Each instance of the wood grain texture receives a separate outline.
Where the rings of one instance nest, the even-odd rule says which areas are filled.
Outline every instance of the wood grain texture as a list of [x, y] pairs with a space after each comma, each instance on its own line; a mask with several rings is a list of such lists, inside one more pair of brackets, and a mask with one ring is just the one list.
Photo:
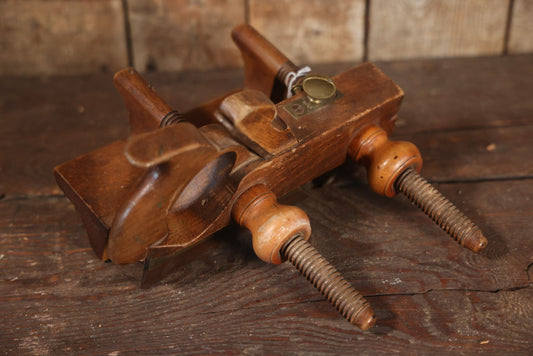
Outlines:
[[533, 116], [533, 101], [528, 97], [532, 87], [530, 78], [533, 77], [532, 56], [520, 56], [481, 58], [474, 61], [467, 59], [455, 59], [378, 63], [379, 67], [396, 82], [406, 93], [405, 100], [400, 111], [395, 134], [422, 132], [461, 130], [470, 130], [480, 128], [493, 128], [509, 126], [518, 126], [531, 124]]
[[[109, 230], [107, 256], [115, 263], [131, 263], [142, 259], [148, 246], [159, 240], [158, 248], [175, 244], [185, 248], [227, 225], [231, 219], [229, 210], [240, 194], [253, 185], [263, 184], [276, 195], [281, 196], [342, 164], [345, 160], [347, 146], [353, 132], [365, 124], [372, 123], [391, 128], [390, 121], [398, 112], [403, 93], [398, 87], [372, 64], [366, 63], [334, 77], [336, 87], [343, 95], [335, 99], [335, 104], [308, 111], [304, 117], [296, 118], [283, 109], [283, 105], [291, 105], [290, 101], [278, 104], [276, 108], [262, 92], [248, 90], [231, 95], [223, 100], [215, 120], [223, 123], [219, 130], [214, 131], [206, 127], [197, 128], [190, 123], [181, 123], [141, 134], [129, 140], [124, 152], [113, 144], [95, 154], [90, 153], [56, 168], [55, 173], [59, 185], [78, 208], [86, 223], [90, 239], [101, 256], [107, 236], [103, 231]], [[141, 108], [159, 107], [163, 101], [150, 90], [144, 81], [138, 81], [128, 89], [118, 86], [126, 100], [133, 129], [132, 113], [142, 114]], [[232, 131], [237, 131], [236, 140], [245, 137], [269, 154], [262, 159], [234, 143], [226, 146], [223, 142], [231, 142]], [[138, 115], [138, 128], [156, 126], [162, 111], [150, 109], [148, 115]], [[96, 221], [106, 221], [110, 206], [120, 206], [111, 225], [103, 226]], [[130, 168], [124, 154], [132, 164], [142, 168], [149, 168], [139, 185], [128, 185], [139, 181], [139, 172]], [[284, 129], [271, 123], [277, 111]], [[137, 96], [142, 91], [148, 92], [154, 101], [138, 106], [151, 97]], [[260, 111], [250, 111], [249, 106], [264, 105]], [[287, 213], [286, 217], [293, 221], [296, 216]], [[124, 197], [118, 203], [115, 192]], [[104, 206], [104, 211], [97, 210], [95, 205]], [[231, 120], [232, 125], [227, 125], [226, 119]], [[276, 225], [265, 224], [277, 230]], [[220, 131], [229, 126], [228, 132]], [[164, 103], [167, 112], [171, 109]]]
[[122, 5], [121, 0], [95, 1], [31, 1], [0, 1], [0, 74], [35, 75], [97, 73], [103, 71], [114, 71], [128, 65]]
[[[233, 226], [214, 237], [218, 247], [169, 276], [164, 282], [146, 290], [138, 288], [143, 266], [136, 264], [121, 266], [103, 263], [93, 254], [75, 209], [65, 197], [58, 195], [51, 176], [52, 165], [127, 135], [127, 113], [118, 94], [114, 94], [110, 76], [51, 78], [47, 83], [36, 79], [4, 78], [0, 81], [1, 138], [0, 143], [1, 158], [0, 241], [0, 311], [4, 320], [0, 330], [0, 350], [5, 354], [215, 354], [354, 354], [510, 354], [527, 355], [533, 353], [533, 245], [531, 241], [532, 217], [531, 130], [533, 88], [525, 76], [533, 70], [531, 56], [514, 56], [503, 58], [398, 62], [379, 65], [407, 91], [399, 126], [391, 138], [411, 140], [420, 147], [425, 160], [422, 174], [437, 182], [437, 187], [482, 228], [490, 243], [480, 255], [462, 249], [403, 197], [383, 198], [369, 190], [361, 170], [347, 163], [328, 176], [322, 186], [304, 185], [291, 201], [308, 213], [312, 228], [311, 242], [353, 285], [367, 297], [379, 321], [375, 328], [363, 333], [350, 325], [287, 263], [276, 266], [263, 263], [253, 253], [250, 236]], [[147, 77], [170, 104], [186, 109], [240, 85], [243, 76], [232, 70], [212, 72], [202, 80], [196, 72], [171, 75], [153, 74]], [[343, 65], [326, 65], [323, 71], [338, 72]]]
[[[214, 257], [197, 261], [163, 284], [147, 290], [137, 289], [141, 265], [117, 266], [98, 261], [89, 249], [70, 203], [65, 198], [45, 198], [2, 202], [2, 294], [0, 302], [7, 328], [0, 329], [4, 351], [49, 354], [71, 351], [132, 352], [242, 353], [250, 350], [269, 353], [306, 351], [342, 353], [355, 346], [365, 354], [385, 353], [395, 350], [406, 353], [433, 349], [448, 352], [503, 350], [527, 353], [531, 348], [531, 290], [527, 268], [533, 261], [533, 251], [525, 236], [530, 227], [531, 205], [525, 214], [506, 209], [522, 197], [530, 182], [523, 182], [522, 188], [508, 195], [509, 204], [487, 214], [494, 229], [502, 233], [500, 245], [480, 256], [471, 254], [450, 242], [438, 229], [433, 229], [416, 209], [402, 218], [401, 212], [410, 209], [401, 202], [375, 200], [365, 186], [340, 188], [329, 186], [312, 192], [299, 205], [308, 211], [314, 228], [313, 243], [353, 285], [367, 295], [380, 321], [369, 333], [358, 332], [338, 316], [290, 265], [272, 266], [257, 260], [246, 237], [235, 241], [233, 235], [222, 236], [223, 248]], [[518, 182], [505, 181], [478, 185], [488, 197]], [[487, 209], [482, 197], [471, 204], [479, 209]], [[495, 237], [492, 231], [488, 236], [495, 244]]]
[[533, 17], [533, 2], [526, 0], [515, 0], [513, 8], [508, 49], [509, 53], [515, 54], [518, 53], [531, 53], [533, 50], [533, 36], [530, 35], [533, 33], [533, 21], [531, 20]]
[[451, 177], [456, 180], [463, 181], [473, 181], [482, 179], [527, 178], [533, 176], [533, 165], [531, 160], [524, 160], [528, 153], [533, 151], [533, 143], [531, 139], [533, 132], [533, 125], [526, 126], [480, 129], [475, 131], [465, 130], [459, 130], [451, 132], [441, 132], [435, 133], [430, 136], [420, 133], [406, 135], [402, 137], [415, 143], [421, 151], [424, 162], [423, 174], [433, 181], [446, 181]]
[[[128, 65], [128, 44], [132, 47], [132, 58], [138, 71], [154, 70], [171, 71], [193, 68], [205, 70], [213, 68], [241, 66], [241, 59], [229, 36], [232, 27], [247, 20], [276, 42], [289, 57], [299, 64], [345, 61], [357, 62], [363, 60], [365, 48], [365, 1], [285, 0], [281, 1], [207, 0], [188, 1], [150, 0], [117, 0], [95, 1], [30, 0], [24, 1], [5, 0], [0, 3], [0, 74], [42, 75], [96, 73], [100, 71], [114, 71]], [[498, 55], [503, 53], [509, 0], [453, 0], [449, 1], [409, 0], [371, 0], [368, 27], [368, 56], [370, 60], [462, 56]], [[515, 0], [509, 30], [508, 53], [531, 53], [533, 49], [531, 21], [532, 4], [527, 0]]]
[[[0, 116], [10, 125], [0, 125], [0, 151], [10, 153], [0, 155], [0, 166], [2, 170], [0, 181], [0, 194], [21, 194], [40, 195], [56, 194], [60, 192], [50, 173], [50, 168], [119, 139], [128, 137], [128, 115], [122, 99], [114, 87], [112, 81], [112, 75], [100, 75], [84, 77], [53, 77], [40, 79], [34, 78], [21, 81], [19, 77], [3, 77], [0, 83]], [[240, 86], [243, 81], [241, 70], [206, 72], [200, 76], [198, 72], [148, 75], [147, 79], [174, 108], [184, 111]], [[186, 86], [176, 86], [176, 82], [187, 82]], [[17, 136], [19, 140], [13, 141], [8, 138]], [[33, 103], [28, 107], [27, 102]], [[69, 148], [64, 150], [66, 144]]]
[[453, 0], [449, 1], [407, 0], [396, 1], [382, 0], [371, 0], [370, 5], [370, 24], [368, 46], [368, 58], [373, 61], [391, 59], [490, 55], [501, 54], [503, 50], [508, 8], [508, 1], [494, 0]]
[[137, 70], [143, 72], [148, 70], [173, 71], [189, 69], [208, 69], [218, 67], [236, 67], [241, 66], [241, 62], [239, 52], [232, 42], [230, 36], [231, 28], [245, 21], [244, 4], [243, 0], [209, 0], [193, 1], [181, 0], [177, 1], [159, 0], [128, 0], [131, 31], [134, 65]]
[[[412, 140], [422, 151], [423, 158], [437, 148], [429, 149], [430, 135], [423, 136], [436, 130], [440, 139], [451, 138], [455, 134], [441, 131], [464, 130], [458, 134], [464, 146], [446, 146], [445, 150], [465, 151], [474, 147], [489, 163], [492, 155], [506, 161], [496, 140], [506, 132], [517, 132], [519, 137], [528, 138], [519, 128], [508, 128], [501, 133], [494, 129], [507, 126], [521, 126], [530, 124], [533, 117], [533, 102], [529, 93], [533, 92], [531, 56], [512, 56], [499, 58], [438, 60], [379, 63], [378, 66], [407, 92], [392, 139]], [[54, 77], [46, 79], [26, 79], [22, 81], [16, 77], [4, 77], [0, 83], [0, 114], [9, 124], [0, 126], [0, 151], [10, 153], [0, 156], [0, 166], [4, 173], [0, 179], [0, 194], [57, 194], [59, 191], [50, 172], [51, 167], [128, 135], [127, 111], [120, 96], [113, 87], [111, 75], [97, 75], [80, 79], [76, 77]], [[241, 86], [243, 82], [241, 70], [215, 70], [204, 73], [193, 71], [178, 73], [151, 73], [145, 77], [172, 108], [184, 111]], [[442, 161], [434, 164], [435, 170], [429, 171], [429, 161], [424, 164], [423, 173], [432, 179], [443, 180], [443, 171], [438, 168], [442, 164], [448, 170], [463, 165], [463, 178], [472, 179], [477, 175], [468, 167], [473, 161], [458, 161], [456, 156], [446, 156], [449, 163]], [[354, 64], [344, 63], [314, 66], [318, 72], [334, 74], [349, 68]], [[481, 128], [494, 139], [477, 134], [477, 143], [468, 141], [468, 130]], [[495, 177], [509, 175], [497, 165], [488, 165], [481, 167]], [[524, 150], [531, 144], [529, 139], [522, 148], [509, 140], [506, 144]], [[486, 151], [487, 145], [496, 144], [495, 151]], [[519, 162], [523, 167], [530, 161]], [[17, 141], [12, 142], [11, 137], [18, 137]], [[25, 106], [28, 101], [32, 103], [31, 107]]]
[[274, 40], [277, 47], [295, 63], [299, 65], [337, 61], [345, 61], [360, 62], [363, 57], [364, 18], [365, 4], [363, 0], [352, 1], [348, 0], [333, 1], [319, 0], [310, 1], [300, 0], [267, 1], [255, 0], [250, 0], [249, 9], [249, 23], [268, 39]]
[[[519, 236], [527, 232], [531, 210], [531, 199], [519, 197], [531, 195], [529, 180], [478, 184], [472, 183], [438, 184], [438, 188], [479, 225], [490, 241], [487, 251], [477, 254], [461, 249], [456, 243], [402, 196], [387, 199], [379, 197], [364, 184], [354, 179], [343, 179], [338, 174], [333, 184], [308, 193], [308, 199], [299, 203], [300, 207], [309, 214], [313, 231], [311, 242], [350, 280], [366, 294], [423, 292], [432, 289], [447, 289], [498, 290], [527, 285], [529, 281], [525, 270], [533, 256], [533, 246], [526, 237], [523, 241]], [[397, 269], [385, 270], [380, 269], [392, 260]], [[521, 226], [516, 233], [507, 230], [514, 224]], [[497, 193], [505, 186], [509, 194]], [[514, 272], [513, 263], [523, 266]]]

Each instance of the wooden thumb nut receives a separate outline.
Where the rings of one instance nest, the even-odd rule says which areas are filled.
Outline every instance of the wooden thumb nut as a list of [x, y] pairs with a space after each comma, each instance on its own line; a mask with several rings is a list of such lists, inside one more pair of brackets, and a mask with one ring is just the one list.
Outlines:
[[297, 207], [278, 204], [275, 195], [263, 185], [256, 185], [244, 192], [238, 199], [234, 205], [232, 211], [233, 218], [242, 226], [247, 228], [252, 232], [253, 246], [254, 250], [257, 256], [264, 261], [275, 264], [279, 264], [283, 262], [280, 252], [280, 250], [284, 243], [293, 237], [299, 235], [305, 240], [309, 239], [311, 232], [310, 222], [305, 212]]
[[368, 181], [371, 188], [377, 193], [389, 197], [396, 195], [394, 184], [399, 175], [408, 167], [412, 167], [416, 172], [420, 172], [422, 165], [422, 159], [418, 149], [413, 143], [402, 141], [390, 141], [385, 131], [381, 128], [375, 125], [369, 125], [358, 131], [356, 135], [351, 141], [348, 148], [348, 155], [356, 162], [363, 165], [367, 168]]

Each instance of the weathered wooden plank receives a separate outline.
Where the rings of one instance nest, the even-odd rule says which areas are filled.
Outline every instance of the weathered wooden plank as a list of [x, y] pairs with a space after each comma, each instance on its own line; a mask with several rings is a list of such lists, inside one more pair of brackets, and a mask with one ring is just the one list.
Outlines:
[[230, 38], [230, 32], [233, 27], [245, 21], [244, 6], [244, 1], [240, 0], [171, 1], [141, 0], [128, 0], [134, 65], [139, 71], [155, 70], [172, 71], [191, 69], [207, 69], [219, 67], [234, 67], [241, 66], [240, 55]]
[[[313, 230], [312, 242], [350, 282], [367, 295], [418, 293], [443, 289], [463, 289], [493, 291], [524, 286], [530, 282], [525, 268], [533, 261], [533, 246], [530, 242], [528, 232], [531, 228], [531, 182], [526, 180], [479, 183], [447, 184], [438, 187], [481, 226], [489, 240], [489, 247], [481, 254], [475, 254], [460, 247], [405, 199], [387, 199], [379, 197], [364, 185], [346, 184], [342, 181], [319, 188], [305, 188], [306, 198], [297, 204], [309, 214]], [[3, 281], [11, 281], [4, 295], [14, 299], [23, 298], [35, 284], [49, 288], [57, 295], [91, 298], [93, 293], [109, 293], [138, 286], [142, 269], [140, 265], [118, 266], [99, 262], [90, 249], [85, 233], [73, 208], [65, 198], [6, 199], [0, 202], [1, 249], [3, 254], [1, 274]], [[268, 265], [255, 257], [247, 233], [236, 238], [234, 230], [218, 235], [220, 243], [217, 251], [211, 251], [168, 278], [168, 282], [182, 289], [185, 305], [192, 300], [205, 300], [213, 311], [257, 304], [282, 303], [321, 298], [288, 263], [281, 266]], [[252, 288], [256, 293], [252, 296], [242, 288]], [[94, 286], [87, 289], [78, 283]]]
[[533, 18], [533, 2], [526, 0], [515, 0], [513, 8], [509, 39], [508, 48], [508, 53], [529, 53], [533, 52], [533, 36], [530, 35], [533, 33], [533, 21], [530, 20]]
[[[453, 168], [466, 167], [473, 162], [465, 150], [467, 161], [458, 160], [457, 153], [463, 146], [439, 148], [431, 145], [431, 135], [423, 136], [422, 132], [485, 128], [485, 133], [495, 134], [497, 138], [514, 130], [526, 141], [522, 147], [509, 135], [500, 138], [512, 139], [501, 143], [486, 141], [480, 133], [472, 137], [478, 141], [469, 143], [467, 131], [458, 133], [466, 146], [475, 147], [480, 153], [492, 143], [496, 144], [495, 150], [482, 153], [487, 163], [484, 170], [494, 177], [507, 175], [491, 160], [494, 156], [505, 161], [502, 146], [522, 153], [531, 143], [520, 129], [503, 130], [501, 134], [487, 128], [531, 124], [533, 117], [533, 84], [529, 79], [533, 74], [530, 56], [513, 56], [502, 58], [465, 59], [380, 63], [380, 67], [405, 90], [406, 98], [401, 108], [399, 121], [393, 137], [411, 140], [421, 147], [426, 161], [424, 171], [432, 179], [444, 180], [453, 178], [439, 169], [438, 164]], [[0, 110], [3, 123], [0, 127], [0, 149], [7, 153], [0, 156], [2, 175], [0, 182], [0, 194], [55, 194], [59, 192], [50, 172], [53, 166], [102, 146], [127, 135], [127, 113], [121, 98], [113, 87], [111, 74], [87, 77], [51, 77], [45, 80], [28, 78], [4, 77], [0, 83]], [[241, 71], [237, 69], [205, 72], [165, 73], [150, 73], [146, 79], [155, 86], [163, 98], [174, 108], [184, 111], [241, 86], [243, 79]], [[314, 66], [315, 70], [333, 74], [350, 66], [345, 64]], [[434, 171], [430, 171], [432, 157], [443, 151], [456, 152], [451, 156], [445, 156], [446, 162], [434, 162]], [[443, 143], [455, 134], [440, 133], [436, 139]], [[460, 179], [474, 179], [475, 171], [471, 170]], [[511, 161], [519, 161], [522, 156], [510, 153]], [[524, 167], [529, 161], [526, 156], [518, 166]]]
[[501, 54], [503, 50], [508, 8], [508, 1], [494, 0], [453, 0], [449, 1], [407, 0], [396, 1], [380, 0], [371, 0], [370, 5], [370, 23], [368, 45], [368, 59], [373, 60], [386, 60], [408, 58], [417, 58], [488, 55]]
[[121, 0], [93, 1], [45, 1], [31, 0], [29, 1], [0, 1], [0, 74], [17, 74], [28, 75], [97, 73], [103, 71], [115, 71], [128, 64], [124, 20]]
[[55, 185], [52, 174], [52, 168], [63, 161], [70, 159], [127, 134], [127, 114], [121, 99], [117, 93], [113, 93], [112, 76], [107, 75], [96, 78], [65, 77], [41, 81], [37, 79], [20, 80], [15, 77], [2, 79], [3, 110], [2, 120], [0, 150], [6, 153], [0, 156], [3, 177], [0, 181], [0, 188], [3, 194], [55, 194], [61, 191]]
[[[112, 75], [84, 76], [67, 77], [51, 77], [47, 79], [4, 77], [0, 82], [0, 114], [2, 121], [0, 128], [0, 151], [6, 154], [0, 155], [0, 166], [2, 170], [0, 181], [0, 194], [25, 194], [36, 195], [60, 193], [52, 176], [52, 170], [54, 166], [128, 135], [128, 115], [122, 99], [112, 84]], [[242, 82], [241, 70], [223, 71], [206, 72], [201, 75], [197, 72], [178, 73], [171, 75], [158, 73], [147, 76], [148, 81], [154, 83], [160, 94], [174, 108], [184, 111], [240, 86]]]
[[[16, 303], [17, 307], [4, 314], [4, 322], [11, 327], [0, 329], [4, 350], [9, 353], [55, 354], [68, 352], [123, 353], [245, 353], [351, 353], [354, 349], [363, 354], [389, 354], [396, 351], [404, 354], [465, 352], [483, 354], [500, 351], [529, 354], [533, 347], [532, 334], [533, 288], [494, 293], [474, 291], [432, 291], [424, 294], [379, 296], [369, 298], [380, 321], [369, 332], [360, 332], [338, 317], [327, 302], [320, 300], [309, 300], [305, 302], [276, 304], [274, 299], [271, 303], [238, 307], [227, 305], [214, 311], [211, 304], [217, 300], [206, 301], [201, 293], [207, 291], [224, 293], [220, 296], [227, 302], [232, 292], [212, 288], [213, 281], [198, 282], [194, 288], [184, 289], [169, 285], [160, 286], [148, 291], [125, 289], [114, 293], [92, 294], [92, 298], [77, 298], [40, 288], [32, 295], [21, 298], [13, 299], [3, 294], [0, 298], [1, 307], [5, 308]], [[226, 282], [240, 284], [242, 293], [256, 296], [257, 291], [233, 279]]]
[[478, 224], [489, 240], [489, 247], [479, 255], [462, 248], [441, 230], [418, 209], [401, 196], [390, 199], [379, 197], [366, 186], [339, 180], [332, 185], [313, 190], [307, 199], [298, 205], [310, 215], [313, 231], [313, 243], [343, 273], [361, 289], [369, 294], [422, 292], [432, 289], [465, 289], [498, 290], [528, 284], [528, 277], [524, 270], [533, 260], [533, 245], [529, 242], [528, 231], [531, 227], [531, 180], [452, 184], [438, 184], [439, 190], [448, 197], [467, 215]]
[[[145, 291], [138, 288], [142, 265], [117, 266], [99, 261], [90, 249], [80, 220], [67, 198], [55, 196], [50, 171], [53, 160], [63, 161], [126, 134], [126, 112], [108, 77], [65, 78], [43, 82], [33, 79], [21, 82], [13, 78], [0, 81], [0, 108], [3, 119], [0, 148], [11, 159], [1, 161], [3, 187], [13, 188], [0, 202], [0, 304], [4, 323], [0, 330], [1, 350], [9, 354], [118, 353], [325, 353], [350, 354], [357, 350], [363, 354], [494, 353], [508, 352], [526, 354], [533, 352], [531, 267], [533, 263], [531, 184], [529, 161], [531, 126], [530, 84], [523, 78], [531, 68], [529, 56], [496, 59], [439, 61], [389, 64], [385, 71], [422, 98], [406, 99], [407, 125], [400, 126], [393, 137], [412, 140], [420, 146], [427, 160], [423, 173], [441, 182], [437, 187], [480, 226], [489, 239], [489, 247], [479, 255], [463, 249], [402, 197], [388, 199], [377, 196], [363, 183], [362, 171], [347, 165], [336, 171], [332, 181], [320, 187], [304, 186], [296, 203], [309, 214], [313, 230], [312, 243], [370, 300], [379, 320], [377, 327], [362, 333], [344, 321], [288, 263], [276, 266], [266, 264], [254, 257], [248, 235], [226, 231], [216, 237], [219, 249], [184, 267], [161, 284]], [[195, 83], [198, 73], [168, 75], [156, 74], [148, 78], [171, 104], [193, 106], [240, 84], [240, 73], [215, 72]], [[488, 181], [505, 169], [523, 178]], [[479, 181], [451, 183], [477, 176]], [[179, 80], [193, 84], [177, 87]], [[59, 142], [72, 134], [69, 142]], [[433, 90], [443, 97], [432, 97]], [[15, 144], [19, 136], [24, 144]]]
[[401, 135], [408, 133], [447, 130], [476, 129], [482, 127], [500, 127], [533, 123], [533, 102], [530, 98], [533, 91], [533, 83], [529, 78], [533, 78], [533, 56], [518, 56], [468, 59], [424, 60], [386, 62], [376, 64], [405, 91], [405, 98], [401, 107], [395, 133]]
[[271, 41], [295, 63], [303, 65], [335, 61], [344, 61], [359, 62], [363, 59], [364, 43], [364, 28], [365, 0], [350, 0], [330, 1], [322, 0], [316, 1], [294, 0], [272, 1], [250, 0], [249, 5], [249, 23]]
[[425, 133], [394, 135], [394, 139], [411, 141], [419, 147], [424, 160], [423, 175], [433, 181], [459, 181], [491, 179], [520, 178], [533, 177], [533, 162], [529, 157], [533, 149], [533, 125], [509, 127]]
[[532, 287], [512, 292], [504, 291], [496, 293], [488, 293], [472, 291], [456, 291], [430, 292], [425, 294], [409, 296], [394, 296], [383, 298], [370, 298], [377, 311], [377, 316], [382, 319], [374, 334], [380, 335], [386, 342], [372, 346], [377, 353], [397, 352], [407, 354], [482, 354], [513, 353], [527, 355], [533, 350], [533, 333], [531, 317], [532, 309], [531, 297], [533, 293]]
[[[76, 303], [66, 299], [64, 310], [47, 297], [39, 298], [41, 306], [31, 306], [24, 300], [25, 308], [8, 315], [10, 323], [31, 318], [37, 325], [28, 336], [16, 327], [6, 333], [14, 342], [3, 346], [9, 351], [49, 353], [96, 350], [102, 353], [121, 352], [129, 353], [136, 352], [239, 353], [291, 353], [295, 352], [332, 353], [349, 353], [355, 349], [364, 354], [388, 354], [392, 351], [404, 353], [446, 353], [453, 352], [484, 353], [501, 351], [530, 352], [532, 347], [531, 301], [532, 289], [495, 293], [471, 292], [431, 292], [423, 295], [405, 296], [391, 296], [371, 298], [382, 321], [371, 331], [362, 334], [346, 323], [341, 324], [332, 319], [326, 302], [319, 302], [230, 310], [213, 313], [197, 303], [186, 311], [172, 303], [146, 304], [147, 293], [133, 293], [125, 291], [123, 298], [105, 297], [99, 300]], [[137, 309], [138, 313], [122, 315], [130, 325], [126, 328], [116, 322], [124, 308]], [[447, 309], [445, 313], [441, 312], [444, 305]], [[168, 296], [172, 293], [167, 287]]]

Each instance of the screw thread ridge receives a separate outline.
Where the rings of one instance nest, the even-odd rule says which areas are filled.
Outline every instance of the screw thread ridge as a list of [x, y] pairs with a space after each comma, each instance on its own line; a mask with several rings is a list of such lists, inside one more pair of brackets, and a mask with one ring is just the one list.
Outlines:
[[175, 110], [173, 110], [166, 114], [164, 118], [161, 120], [160, 124], [160, 128], [170, 126], [176, 124], [185, 120], [182, 115], [182, 114]]
[[363, 296], [350, 285], [340, 274], [310, 243], [298, 235], [284, 244], [280, 251], [282, 255], [290, 261], [298, 270], [301, 274], [305, 276], [348, 321], [364, 330], [370, 328], [375, 322], [375, 318], [369, 304]]
[[399, 175], [395, 183], [395, 188], [406, 195], [409, 200], [420, 208], [438, 225], [456, 240], [462, 246], [469, 248], [477, 252], [486, 246], [487, 241], [478, 226], [467, 217], [452, 203], [411, 167], [409, 167]]
[[287, 83], [287, 78], [290, 72], [296, 72], [299, 68], [289, 60], [289, 61], [285, 62], [279, 69], [276, 75], [276, 78], [282, 83]]

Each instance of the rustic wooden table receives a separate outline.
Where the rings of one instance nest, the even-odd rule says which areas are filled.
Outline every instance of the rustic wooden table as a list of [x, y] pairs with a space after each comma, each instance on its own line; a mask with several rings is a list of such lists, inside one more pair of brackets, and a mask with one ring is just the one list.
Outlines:
[[[0, 81], [0, 310], [3, 322], [0, 328], [0, 350], [5, 354], [144, 354], [165, 353], [294, 354], [325, 353], [348, 354], [425, 354], [434, 353], [533, 354], [533, 184], [533, 55], [495, 58], [435, 60], [383, 63], [378, 65], [404, 89], [407, 94], [394, 138], [409, 140], [418, 145], [426, 162], [422, 173], [482, 228], [489, 240], [489, 247], [479, 255], [462, 249], [403, 197], [384, 199], [369, 190], [359, 169], [349, 164], [334, 172], [321, 187], [305, 185], [292, 199], [309, 214], [313, 229], [312, 242], [371, 303], [379, 321], [373, 329], [363, 333], [350, 325], [287, 263], [275, 267], [255, 258], [248, 240], [226, 232], [217, 237], [220, 249], [193, 262], [151, 289], [139, 289], [142, 264], [118, 266], [99, 261], [93, 254], [76, 211], [52, 181], [53, 166], [127, 135], [126, 111], [108, 75], [30, 79], [3, 77]], [[205, 73], [152, 74], [146, 76], [170, 104], [184, 110], [241, 85], [242, 75], [238, 69]], [[344, 64], [323, 66], [324, 72], [337, 72], [348, 67]]]

